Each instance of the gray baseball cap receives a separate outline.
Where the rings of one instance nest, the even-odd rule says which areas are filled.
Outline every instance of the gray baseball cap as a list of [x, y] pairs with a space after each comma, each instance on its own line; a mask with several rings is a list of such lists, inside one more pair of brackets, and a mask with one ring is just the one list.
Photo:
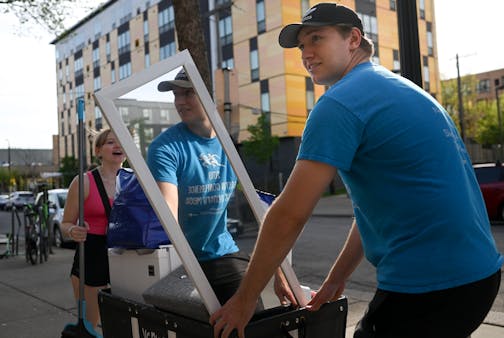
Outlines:
[[158, 91], [162, 92], [171, 91], [176, 87], [185, 88], [191, 88], [193, 87], [192, 83], [187, 76], [183, 67], [176, 75], [174, 80], [164, 81], [160, 82], [158, 85]]

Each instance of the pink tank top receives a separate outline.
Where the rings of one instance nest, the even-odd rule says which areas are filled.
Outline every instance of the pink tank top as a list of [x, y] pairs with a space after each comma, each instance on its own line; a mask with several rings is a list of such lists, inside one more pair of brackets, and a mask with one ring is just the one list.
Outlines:
[[[98, 235], [106, 235], [108, 226], [108, 221], [101, 197], [99, 192], [94, 178], [92, 172], [86, 172], [89, 180], [89, 193], [87, 197], [84, 202], [84, 220], [88, 223], [90, 228], [88, 233]], [[109, 197], [109, 201], [112, 206], [113, 199]]]

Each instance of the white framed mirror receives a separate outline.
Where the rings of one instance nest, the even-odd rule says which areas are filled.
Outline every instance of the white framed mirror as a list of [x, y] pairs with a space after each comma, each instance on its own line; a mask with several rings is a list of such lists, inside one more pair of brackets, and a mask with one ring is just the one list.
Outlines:
[[[145, 160], [147, 145], [152, 138], [161, 131], [181, 121], [174, 106], [173, 94], [158, 91], [157, 86], [161, 81], [172, 80], [183, 66], [206, 113], [230, 163], [258, 224], [260, 224], [267, 207], [261, 202], [220, 116], [188, 51], [185, 50], [155, 64], [141, 72], [135, 73], [131, 77], [95, 93], [95, 99], [110, 127], [116, 135], [128, 158], [128, 162], [135, 172], [148, 199], [181, 259], [187, 273], [194, 283], [208, 312], [213, 313], [221, 306], [182, 230], [168, 206]], [[300, 305], [305, 306], [306, 300], [291, 265], [286, 258], [281, 267], [285, 276]], [[125, 114], [126, 111], [135, 111], [135, 114]]]

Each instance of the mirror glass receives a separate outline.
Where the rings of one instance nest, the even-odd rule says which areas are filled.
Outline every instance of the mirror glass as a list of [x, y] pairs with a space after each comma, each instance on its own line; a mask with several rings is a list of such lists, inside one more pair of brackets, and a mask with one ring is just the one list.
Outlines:
[[[174, 80], [177, 75], [184, 68], [180, 66], [173, 69], [168, 70], [163, 74], [119, 96], [111, 99], [122, 122], [129, 131], [129, 135], [145, 162], [150, 147], [153, 140], [169, 128], [176, 128], [182, 120], [175, 104], [175, 98], [173, 90], [161, 92], [157, 88], [161, 82]], [[226, 226], [240, 252], [247, 256], [251, 254], [256, 240], [259, 226], [253, 211], [243, 192], [239, 180], [236, 185], [228, 180], [219, 180], [214, 177], [208, 177], [210, 181], [206, 184], [198, 184], [187, 186], [178, 185], [179, 197], [179, 208], [186, 207], [190, 210], [196, 203], [203, 217], [211, 217], [215, 210], [227, 203], [227, 217]], [[265, 309], [281, 305], [273, 292], [273, 278], [261, 296]], [[203, 166], [215, 165], [222, 166], [222, 159], [209, 153], [207, 154], [198, 154], [198, 159]], [[179, 219], [180, 225], [191, 247], [195, 248], [190, 236], [194, 236], [194, 229], [183, 221], [186, 219]], [[189, 100], [190, 93], [184, 88], [176, 87], [175, 91], [180, 101]], [[216, 192], [207, 198], [202, 197], [201, 191], [212, 190]], [[208, 172], [208, 176], [219, 175], [219, 170]], [[201, 106], [202, 111], [208, 120], [208, 112]], [[222, 144], [214, 133], [211, 138]], [[188, 158], [192, 154], [186, 154], [176, 158]], [[183, 102], [178, 109], [186, 109]], [[185, 145], [180, 145], [178, 149], [186, 149]], [[194, 97], [201, 104], [198, 94]], [[195, 252], [197, 258], [202, 254]], [[203, 233], [195, 237], [203, 237]], [[106, 117], [108, 112], [103, 112]], [[203, 267], [207, 263], [201, 263]]]

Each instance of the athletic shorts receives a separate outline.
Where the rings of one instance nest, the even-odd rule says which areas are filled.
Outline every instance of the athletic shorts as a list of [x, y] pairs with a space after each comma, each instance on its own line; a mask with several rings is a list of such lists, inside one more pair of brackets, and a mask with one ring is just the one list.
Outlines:
[[[110, 281], [109, 272], [108, 251], [106, 235], [101, 235], [87, 234], [86, 240], [84, 244], [85, 255], [84, 259], [85, 285], [92, 286], [104, 286], [108, 285]], [[72, 267], [71, 274], [77, 277], [80, 277], [79, 272], [79, 246], [77, 246]]]
[[501, 270], [480, 281], [453, 288], [421, 294], [410, 294], [391, 292], [378, 289], [371, 301], [365, 314], [354, 330], [354, 338], [465, 338], [478, 328], [490, 310], [498, 292], [501, 278]]

